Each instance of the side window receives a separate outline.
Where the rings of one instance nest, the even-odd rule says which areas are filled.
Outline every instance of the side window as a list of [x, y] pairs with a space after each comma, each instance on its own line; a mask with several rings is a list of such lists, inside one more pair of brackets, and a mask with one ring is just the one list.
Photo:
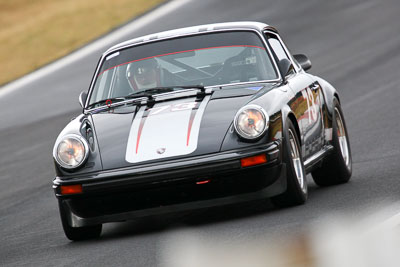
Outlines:
[[268, 43], [272, 49], [272, 51], [278, 62], [282, 59], [287, 59], [290, 61], [291, 61], [289, 57], [286, 52], [277, 36], [274, 34], [270, 33], [266, 32], [268, 33], [265, 33], [266, 39]]

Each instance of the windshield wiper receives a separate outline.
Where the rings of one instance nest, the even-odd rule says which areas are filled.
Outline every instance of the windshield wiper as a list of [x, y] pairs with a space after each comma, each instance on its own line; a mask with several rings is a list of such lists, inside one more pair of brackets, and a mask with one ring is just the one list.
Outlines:
[[175, 90], [176, 88], [187, 89], [200, 89], [202, 94], [206, 92], [204, 86], [200, 85], [185, 85], [183, 86], [179, 86], [161, 87], [157, 87], [146, 89], [141, 91], [135, 92], [123, 97], [119, 97], [104, 99], [93, 103], [88, 106], [88, 108], [90, 108], [105, 104], [109, 107], [114, 103], [120, 102], [129, 99], [131, 99], [143, 97], [147, 97], [150, 102], [154, 101], [153, 95], [156, 94], [166, 93], [175, 91], [179, 91], [180, 90]]
[[105, 104], [109, 107], [111, 104], [119, 102], [126, 100], [126, 98], [124, 97], [114, 97], [116, 98], [111, 98], [105, 99], [92, 103], [89, 106], [88, 104], [88, 108], [90, 108], [98, 106]]
[[176, 86], [175, 88], [190, 89], [201, 89], [202, 92], [205, 91], [205, 87], [202, 85], [186, 85], [184, 86]]
[[204, 86], [200, 85], [186, 85], [182, 86], [176, 86], [160, 87], [156, 87], [147, 89], [130, 94], [125, 98], [147, 96], [155, 94], [164, 93], [175, 91], [174, 89], [178, 88], [185, 89], [201, 89], [202, 92], [206, 90], [205, 89]]
[[179, 86], [176, 88], [189, 89], [200, 89], [201, 94], [204, 94], [205, 92], [205, 87], [202, 85], [189, 85], [185, 86]]
[[151, 96], [154, 94], [156, 94], [170, 92], [174, 91], [174, 87], [157, 87], [153, 88], [147, 89], [144, 90], [132, 93], [125, 97], [128, 99], [131, 98], [146, 97], [150, 99], [154, 98]]
[[187, 89], [200, 89], [203, 94], [205, 90], [204, 86], [200, 85], [185, 85], [183, 86], [178, 86], [160, 87], [156, 87], [147, 89], [130, 94], [124, 98], [126, 98], [126, 99], [142, 97], [146, 97], [150, 100], [154, 100], [153, 96], [154, 94], [158, 94], [176, 91], [180, 91], [179, 90], [175, 90], [176, 88]]

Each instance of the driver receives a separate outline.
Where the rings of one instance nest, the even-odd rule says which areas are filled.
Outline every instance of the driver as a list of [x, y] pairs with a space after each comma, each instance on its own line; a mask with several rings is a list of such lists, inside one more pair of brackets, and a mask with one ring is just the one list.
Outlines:
[[130, 63], [127, 68], [126, 75], [128, 81], [133, 91], [138, 91], [161, 86], [160, 85], [160, 76], [161, 72], [160, 67], [156, 59], [151, 58], [149, 59], [143, 60], [136, 62]]

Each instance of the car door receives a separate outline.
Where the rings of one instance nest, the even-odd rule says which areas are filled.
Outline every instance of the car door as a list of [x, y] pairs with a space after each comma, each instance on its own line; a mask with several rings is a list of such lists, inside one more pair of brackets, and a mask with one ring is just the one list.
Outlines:
[[318, 83], [311, 78], [308, 74], [304, 72], [296, 61], [292, 57], [278, 35], [272, 32], [265, 32], [266, 39], [272, 51], [277, 62], [285, 58], [291, 61], [294, 67], [293, 71], [289, 73], [286, 78], [288, 86], [292, 92], [288, 92], [291, 98], [289, 102], [290, 107], [296, 116], [301, 133], [302, 151], [303, 159], [306, 160], [315, 153], [321, 150], [323, 143], [323, 128], [321, 106], [321, 89]]

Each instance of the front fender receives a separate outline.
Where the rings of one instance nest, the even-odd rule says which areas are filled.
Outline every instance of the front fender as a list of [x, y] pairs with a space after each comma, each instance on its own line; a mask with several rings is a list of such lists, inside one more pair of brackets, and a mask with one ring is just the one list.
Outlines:
[[274, 90], [269, 92], [262, 97], [255, 99], [247, 104], [255, 104], [260, 106], [264, 108], [269, 116], [269, 127], [266, 134], [260, 139], [255, 141], [247, 141], [240, 138], [234, 129], [233, 120], [225, 136], [223, 143], [221, 147], [221, 151], [226, 151], [234, 149], [241, 148], [248, 146], [257, 145], [268, 143], [278, 140], [280, 141], [282, 137], [282, 131], [283, 127], [282, 118], [282, 112], [280, 108], [281, 104], [285, 99], [282, 95], [282, 91]]
[[[56, 174], [57, 176], [64, 177], [79, 174], [93, 172], [103, 170], [102, 165], [100, 157], [100, 153], [97, 141], [95, 130], [92, 123], [89, 115], [82, 114], [77, 117], [68, 123], [58, 136], [55, 142], [53, 149], [53, 158], [55, 166]], [[56, 151], [56, 147], [63, 137], [68, 134], [73, 134], [80, 135], [88, 141], [89, 145], [89, 155], [87, 160], [85, 164], [76, 169], [72, 170], [67, 170], [60, 167], [54, 159]], [[90, 130], [92, 131], [92, 134], [89, 134]], [[92, 138], [89, 143], [89, 138]]]

